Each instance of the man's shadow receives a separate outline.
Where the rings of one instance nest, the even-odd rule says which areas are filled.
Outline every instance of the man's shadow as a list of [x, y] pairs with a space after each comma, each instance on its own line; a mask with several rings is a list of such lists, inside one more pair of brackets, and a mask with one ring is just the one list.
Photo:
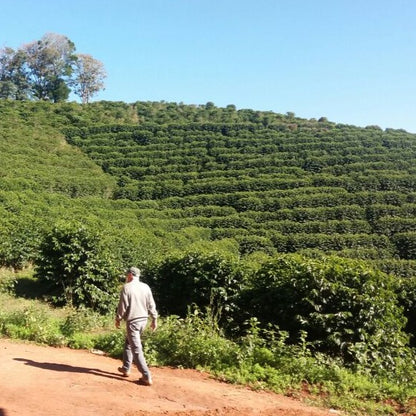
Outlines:
[[62, 372], [64, 372], [90, 374], [107, 378], [119, 380], [125, 379], [120, 375], [113, 373], [94, 368], [90, 368], [74, 366], [63, 364], [52, 363], [44, 362], [37, 362], [29, 359], [21, 358], [13, 358], [17, 361], [23, 362], [27, 365], [47, 370]]

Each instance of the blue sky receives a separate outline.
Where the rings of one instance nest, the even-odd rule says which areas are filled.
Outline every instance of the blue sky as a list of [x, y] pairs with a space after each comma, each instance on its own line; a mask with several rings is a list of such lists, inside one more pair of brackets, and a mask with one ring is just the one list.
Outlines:
[[303, 118], [327, 117], [331, 121], [361, 126], [378, 125], [383, 128], [401, 128], [416, 133], [416, 0], [145, 0], [0, 0], [1, 19], [0, 34], [0, 47], [8, 46], [17, 48], [50, 32], [65, 35], [74, 42], [78, 53], [86, 53], [103, 62], [107, 72], [106, 89], [95, 96], [94, 100], [131, 101], [171, 101], [189, 104], [204, 104], [209, 101], [220, 107], [233, 103], [239, 109], [246, 108], [284, 113], [291, 111]]

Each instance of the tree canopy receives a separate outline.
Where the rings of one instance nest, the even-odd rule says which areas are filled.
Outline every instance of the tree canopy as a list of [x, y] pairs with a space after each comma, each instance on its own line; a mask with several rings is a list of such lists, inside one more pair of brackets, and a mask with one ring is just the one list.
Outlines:
[[55, 102], [66, 101], [72, 92], [81, 98], [83, 103], [87, 103], [93, 95], [104, 88], [104, 80], [106, 76], [103, 64], [88, 54], [75, 54], [76, 47], [74, 43], [64, 35], [52, 33], [47, 33], [39, 40], [28, 43], [15, 50], [9, 46], [0, 50], [0, 98], [19, 100], [43, 100]]

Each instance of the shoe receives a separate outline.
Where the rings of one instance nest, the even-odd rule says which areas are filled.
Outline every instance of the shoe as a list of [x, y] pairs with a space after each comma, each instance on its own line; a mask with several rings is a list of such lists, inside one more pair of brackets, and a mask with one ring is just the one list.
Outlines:
[[124, 377], [129, 377], [130, 373], [130, 371], [124, 369], [123, 367], [119, 367], [118, 370]]
[[139, 384], [147, 386], [151, 386], [153, 383], [152, 384], [152, 379], [150, 378], [141, 377], [138, 381]]

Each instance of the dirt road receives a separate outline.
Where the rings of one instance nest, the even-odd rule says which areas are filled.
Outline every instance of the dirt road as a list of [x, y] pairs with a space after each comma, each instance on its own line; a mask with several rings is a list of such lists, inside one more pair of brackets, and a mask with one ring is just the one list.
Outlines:
[[0, 416], [168, 416], [327, 416], [341, 413], [322, 409], [310, 408], [299, 402], [283, 396], [264, 392], [258, 392], [212, 380], [205, 374], [191, 370], [164, 368], [152, 368], [154, 383], [150, 388], [136, 384], [139, 374], [135, 369], [129, 378], [122, 378], [116, 370], [120, 364], [118, 360], [84, 351], [49, 347], [0, 339]]

